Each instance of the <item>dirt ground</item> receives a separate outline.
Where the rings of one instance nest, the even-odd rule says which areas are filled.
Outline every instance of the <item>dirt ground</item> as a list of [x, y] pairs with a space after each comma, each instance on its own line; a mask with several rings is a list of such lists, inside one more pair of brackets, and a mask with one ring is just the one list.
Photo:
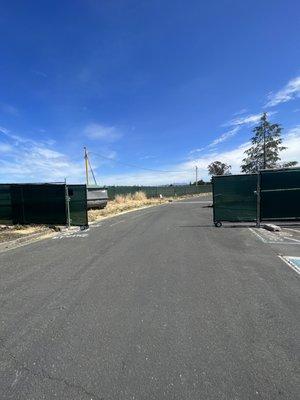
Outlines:
[[8, 242], [17, 239], [32, 235], [32, 234], [41, 233], [45, 233], [53, 231], [49, 228], [45, 226], [39, 226], [35, 225], [23, 226], [18, 225], [14, 226], [6, 226], [0, 225], [0, 243]]

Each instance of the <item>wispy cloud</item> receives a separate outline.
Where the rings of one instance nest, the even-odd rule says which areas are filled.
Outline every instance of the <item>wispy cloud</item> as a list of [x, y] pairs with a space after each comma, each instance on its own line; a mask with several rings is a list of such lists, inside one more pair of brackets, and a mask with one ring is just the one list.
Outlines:
[[[260, 119], [262, 115], [262, 111], [261, 113], [254, 114], [250, 114], [242, 117], [235, 118], [225, 123], [223, 126], [240, 126], [240, 127], [244, 125], [252, 125], [258, 122]], [[276, 111], [270, 111], [268, 112], [267, 113], [268, 117], [270, 117], [278, 112]]]
[[221, 143], [236, 135], [240, 128], [238, 127], [240, 126], [237, 126], [227, 132], [224, 133], [220, 136], [211, 142], [207, 147], [211, 148], [216, 146]]
[[191, 155], [202, 152], [202, 151], [210, 149], [211, 150], [220, 144], [226, 141], [237, 134], [237, 133], [240, 129], [240, 127], [238, 126], [236, 126], [234, 127], [228, 131], [222, 134], [207, 145], [203, 147], [191, 150], [190, 152], [190, 156]]
[[48, 76], [45, 72], [38, 70], [32, 70], [32, 74], [33, 73], [38, 76], [45, 78], [49, 77]]
[[0, 153], [2, 153], [7, 154], [7, 153], [12, 151], [12, 146], [8, 145], [10, 144], [4, 143], [0, 143]]
[[17, 108], [16, 107], [9, 104], [3, 103], [1, 103], [0, 106], [0, 111], [3, 113], [8, 114], [14, 116], [18, 116], [19, 114], [19, 112]]
[[120, 132], [113, 126], [107, 126], [97, 123], [89, 123], [84, 129], [84, 133], [88, 138], [109, 141], [114, 141], [118, 139], [122, 136]]
[[140, 155], [139, 160], [144, 160], [155, 159], [156, 157], [157, 156], [149, 155], [144, 155], [146, 156], [141, 156]]
[[223, 126], [240, 126], [244, 125], [251, 124], [258, 122], [261, 117], [262, 114], [260, 113], [258, 114], [250, 114], [246, 116], [242, 117], [238, 117], [231, 120], [225, 123]]
[[5, 134], [3, 135], [8, 135], [9, 134], [9, 130], [4, 127], [0, 126], [0, 133]]
[[300, 97], [300, 76], [297, 77], [289, 81], [282, 89], [277, 92], [268, 94], [268, 101], [266, 104], [267, 107], [272, 107], [278, 105], [278, 104], [287, 102], [294, 99], [298, 97]]
[[233, 115], [236, 116], [244, 114], [248, 111], [246, 108], [244, 108], [234, 113]]

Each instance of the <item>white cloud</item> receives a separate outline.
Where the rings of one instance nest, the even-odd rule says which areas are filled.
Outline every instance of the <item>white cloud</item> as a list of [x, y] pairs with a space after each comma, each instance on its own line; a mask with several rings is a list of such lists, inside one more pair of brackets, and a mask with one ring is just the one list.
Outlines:
[[209, 148], [214, 147], [223, 142], [236, 135], [236, 134], [239, 130], [240, 129], [239, 126], [237, 126], [227, 132], [223, 133], [220, 137], [217, 138], [208, 145]]
[[91, 123], [86, 126], [84, 130], [84, 134], [91, 139], [97, 139], [109, 141], [113, 141], [119, 139], [121, 136], [120, 132], [113, 126], [105, 126], [101, 124], [97, 123]]
[[256, 123], [260, 119], [262, 114], [258, 113], [260, 114], [252, 114], [242, 117], [238, 117], [231, 120], [222, 125], [224, 126], [239, 126]]
[[0, 126], [0, 132], [4, 134], [4, 135], [8, 135], [9, 134], [9, 130], [5, 128]]
[[72, 161], [64, 154], [50, 148], [43, 142], [36, 141], [17, 135], [11, 133], [5, 128], [1, 128], [0, 132], [4, 135], [9, 143], [2, 148], [3, 144], [0, 144], [0, 151], [3, 149], [0, 160], [0, 182], [53, 182], [62, 181], [66, 178], [70, 181], [75, 182], [79, 182], [83, 181], [83, 165], [81, 160], [77, 162]]
[[11, 151], [12, 149], [12, 148], [9, 144], [5, 143], [0, 143], [0, 153], [7, 153]]
[[212, 149], [214, 148], [221, 143], [225, 142], [227, 140], [232, 137], [236, 135], [240, 128], [238, 125], [230, 130], [224, 133], [215, 139], [210, 143], [206, 146], [199, 148], [191, 150], [189, 154], [192, 155], [199, 153], [207, 149]]
[[248, 124], [252, 124], [258, 122], [261, 117], [261, 114], [251, 114], [243, 117], [239, 117], [232, 120], [227, 123], [226, 126], [239, 126]]
[[234, 113], [233, 115], [236, 116], [243, 114], [245, 114], [248, 110], [245, 108], [242, 109]]
[[[263, 112], [256, 114], [250, 114], [246, 116], [235, 118], [229, 121], [222, 126], [237, 126], [241, 127], [244, 125], [252, 125], [256, 123], [260, 120], [261, 117]], [[270, 117], [278, 112], [276, 111], [270, 111], [268, 112], [267, 113], [268, 117]]]
[[268, 96], [269, 101], [267, 102], [266, 106], [269, 107], [275, 106], [281, 103], [284, 103], [294, 99], [297, 97], [300, 97], [300, 76], [297, 77], [289, 81], [282, 89], [275, 93], [270, 93]]
[[203, 146], [205, 147], [198, 148], [191, 150], [189, 154], [192, 155], [196, 153], [202, 152], [203, 150], [207, 148], [207, 146]]
[[289, 130], [286, 135], [283, 136], [283, 145], [287, 147], [287, 149], [285, 150], [280, 154], [282, 163], [283, 162], [294, 161], [298, 161], [299, 165], [300, 163], [300, 125], [297, 126]]

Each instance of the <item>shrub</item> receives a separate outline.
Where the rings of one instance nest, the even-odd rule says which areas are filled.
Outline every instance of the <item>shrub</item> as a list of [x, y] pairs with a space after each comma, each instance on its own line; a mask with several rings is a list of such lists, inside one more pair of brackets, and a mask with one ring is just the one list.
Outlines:
[[133, 200], [143, 201], [147, 200], [147, 196], [146, 196], [145, 192], [139, 191], [137, 192], [135, 192], [132, 196]]

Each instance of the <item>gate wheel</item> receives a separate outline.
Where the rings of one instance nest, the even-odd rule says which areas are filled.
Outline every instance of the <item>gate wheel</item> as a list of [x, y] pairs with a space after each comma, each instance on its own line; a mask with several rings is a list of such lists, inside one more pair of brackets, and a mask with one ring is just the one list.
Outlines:
[[217, 221], [216, 223], [215, 221], [215, 227], [221, 227], [222, 226], [222, 222], [221, 221]]

